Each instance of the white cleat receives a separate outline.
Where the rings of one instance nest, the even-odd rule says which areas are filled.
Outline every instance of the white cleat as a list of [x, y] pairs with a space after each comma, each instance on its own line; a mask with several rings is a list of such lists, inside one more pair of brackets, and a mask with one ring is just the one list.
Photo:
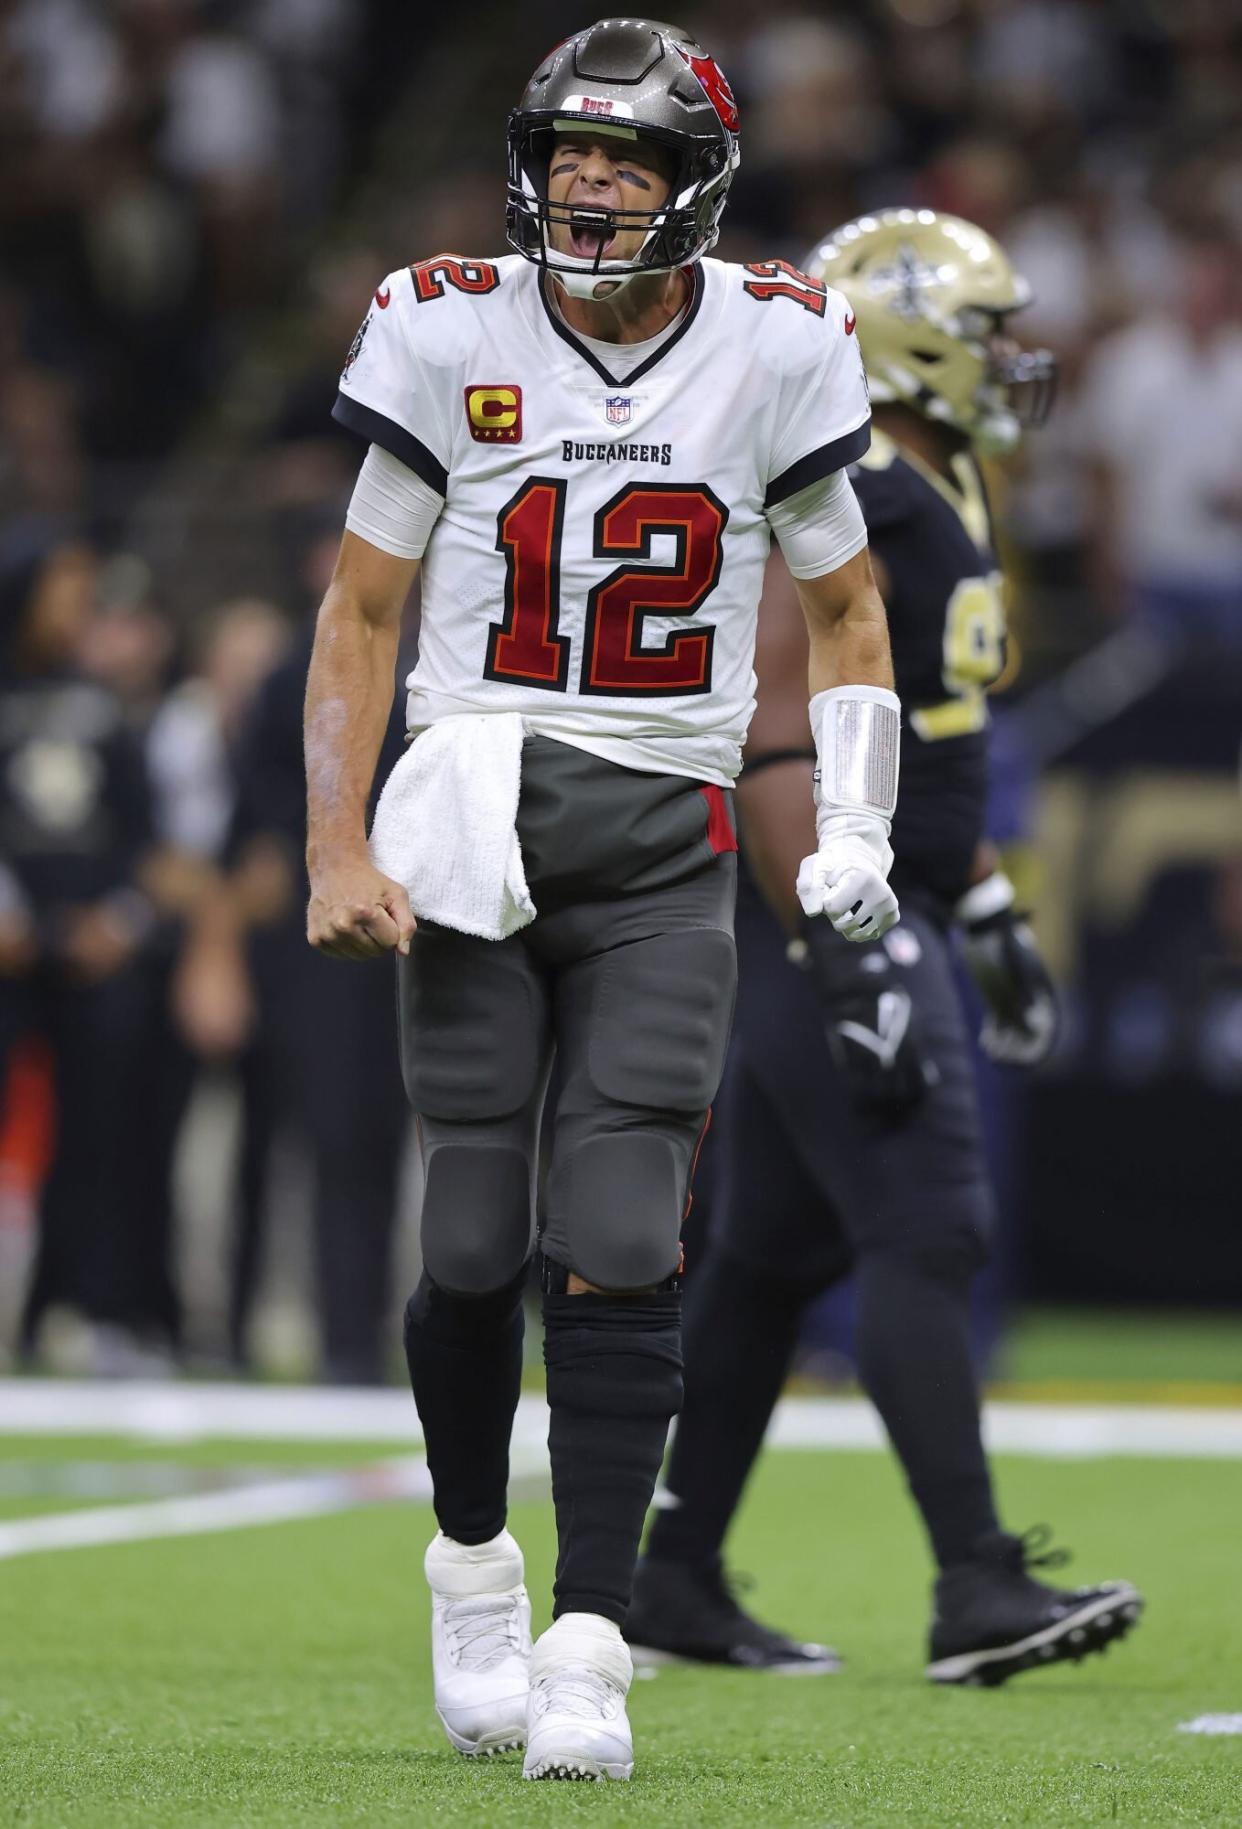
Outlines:
[[633, 1769], [633, 1747], [625, 1700], [634, 1673], [629, 1650], [616, 1624], [592, 1613], [563, 1614], [539, 1639], [533, 1652], [524, 1779], [629, 1780]]
[[525, 1743], [531, 1660], [530, 1607], [523, 1581], [524, 1567], [521, 1549], [506, 1529], [485, 1545], [466, 1546], [438, 1533], [426, 1551], [424, 1568], [432, 1594], [432, 1647], [436, 1711], [453, 1746], [466, 1756], [486, 1756], [522, 1747]]

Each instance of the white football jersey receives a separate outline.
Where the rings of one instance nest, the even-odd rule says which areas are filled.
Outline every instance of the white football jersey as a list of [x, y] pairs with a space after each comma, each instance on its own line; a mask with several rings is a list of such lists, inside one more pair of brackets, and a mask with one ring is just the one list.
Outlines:
[[409, 466], [445, 500], [423, 558], [420, 658], [407, 683], [410, 729], [462, 712], [518, 710], [529, 727], [627, 766], [726, 785], [734, 779], [753, 706], [756, 615], [771, 536], [765, 510], [861, 457], [869, 444], [869, 405], [852, 314], [843, 296], [778, 261], [745, 267], [707, 259], [690, 269], [692, 299], [675, 328], [645, 345], [611, 345], [579, 338], [563, 323], [537, 267], [516, 254], [490, 264], [443, 256], [387, 276], [349, 352], [334, 413], [341, 422]]

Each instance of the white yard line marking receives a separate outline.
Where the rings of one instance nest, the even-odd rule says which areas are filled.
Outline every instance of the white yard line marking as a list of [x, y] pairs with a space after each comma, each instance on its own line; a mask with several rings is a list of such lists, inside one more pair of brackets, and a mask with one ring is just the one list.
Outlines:
[[0, 1433], [120, 1435], [167, 1442], [192, 1441], [208, 1437], [283, 1441], [371, 1440], [418, 1445], [422, 1437], [412, 1399], [403, 1390], [361, 1390], [306, 1387], [271, 1387], [237, 1384], [0, 1379]]
[[[0, 1379], [0, 1436], [98, 1435], [186, 1443], [207, 1438], [325, 1442], [420, 1442], [418, 1418], [404, 1392], [196, 1384], [108, 1384]], [[383, 1503], [428, 1500], [432, 1489], [423, 1457], [410, 1455], [349, 1469], [270, 1478], [225, 1490], [0, 1522], [0, 1560], [34, 1552], [222, 1531], [307, 1518]], [[994, 1403], [985, 1408], [985, 1427], [990, 1447], [1003, 1452], [1066, 1459], [1124, 1456], [1242, 1460], [1242, 1410], [1152, 1406]], [[863, 1401], [795, 1396], [779, 1404], [770, 1442], [778, 1448], [882, 1450], [886, 1440], [873, 1410]], [[543, 1398], [530, 1394], [519, 1402], [511, 1461], [514, 1478], [528, 1485], [546, 1480], [547, 1408]], [[1235, 1731], [1226, 1727], [1200, 1725], [1237, 1717], [1204, 1717], [1181, 1730], [1203, 1733]]]
[[1242, 1712], [1232, 1714], [1209, 1714], [1197, 1717], [1190, 1721], [1179, 1724], [1177, 1732], [1213, 1736], [1242, 1736]]
[[[0, 1435], [107, 1435], [166, 1442], [191, 1442], [207, 1438], [267, 1441], [421, 1443], [416, 1411], [406, 1392], [190, 1383], [93, 1383], [51, 1380], [0, 1379]], [[1121, 1456], [1242, 1460], [1242, 1408], [997, 1402], [985, 1405], [985, 1428], [990, 1448], [1001, 1452], [1067, 1459]], [[774, 1446], [789, 1448], [878, 1450], [886, 1447], [881, 1425], [869, 1405], [860, 1399], [791, 1397], [779, 1404], [771, 1439]], [[548, 1410], [542, 1397], [531, 1394], [519, 1402], [514, 1441], [519, 1452], [546, 1443]]]
[[[424, 1457], [411, 1455], [335, 1473], [273, 1479], [214, 1493], [135, 1504], [117, 1504], [0, 1523], [0, 1561], [27, 1554], [227, 1531], [312, 1518], [394, 1502], [429, 1501], [433, 1490]], [[526, 1449], [511, 1454], [511, 1477], [516, 1488], [540, 1482], [546, 1470], [545, 1458]]]
[[425, 1500], [431, 1496], [431, 1483], [424, 1459], [416, 1456], [340, 1473], [284, 1478], [215, 1493], [132, 1504], [117, 1504], [0, 1523], [0, 1559], [41, 1551], [77, 1548], [224, 1531], [291, 1521], [398, 1499]]
[[[1109, 1456], [1167, 1458], [1242, 1459], [1242, 1409], [1082, 1404], [1036, 1404], [996, 1402], [984, 1406], [984, 1434], [991, 1451], [1060, 1459], [1090, 1459]], [[791, 1448], [881, 1448], [887, 1444], [878, 1417], [865, 1402], [792, 1397], [779, 1404], [770, 1441], [773, 1446]]]

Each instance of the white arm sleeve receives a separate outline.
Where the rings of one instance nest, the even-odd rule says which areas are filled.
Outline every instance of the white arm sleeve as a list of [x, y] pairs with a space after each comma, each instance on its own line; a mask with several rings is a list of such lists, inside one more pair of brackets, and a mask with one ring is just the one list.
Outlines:
[[792, 576], [802, 579], [817, 577], [833, 571], [866, 547], [868, 536], [863, 516], [847, 473], [841, 469], [767, 509], [767, 516]]
[[400, 558], [420, 560], [445, 500], [412, 470], [377, 444], [371, 444], [361, 467], [346, 515], [346, 528], [383, 551]]

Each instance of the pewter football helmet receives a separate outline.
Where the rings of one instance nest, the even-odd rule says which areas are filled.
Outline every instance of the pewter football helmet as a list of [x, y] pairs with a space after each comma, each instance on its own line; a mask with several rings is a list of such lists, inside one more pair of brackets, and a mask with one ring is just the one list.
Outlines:
[[[509, 243], [528, 259], [563, 277], [626, 282], [642, 271], [664, 271], [699, 260], [715, 244], [722, 209], [739, 160], [737, 108], [730, 87], [716, 62], [680, 28], [647, 19], [605, 19], [561, 42], [538, 66], [508, 124], [509, 173], [506, 227]], [[674, 168], [668, 199], [652, 211], [591, 211], [547, 201], [549, 158], [557, 135], [589, 129], [622, 139], [654, 141], [671, 154]], [[579, 220], [585, 216], [597, 218], [604, 230], [593, 259], [557, 252], [550, 246], [550, 223]], [[609, 236], [629, 226], [648, 230], [636, 259], [624, 261], [605, 258]]]
[[955, 216], [924, 209], [888, 209], [861, 217], [834, 231], [804, 262], [806, 271], [843, 292], [856, 316], [859, 341], [874, 402], [901, 401], [963, 433], [981, 454], [1002, 455], [1015, 447], [1023, 431], [1046, 420], [1055, 393], [1056, 359], [1046, 350], [1024, 351], [1011, 341], [1006, 328], [1008, 316], [1030, 302], [1031, 290], [999, 244], [983, 230]]

